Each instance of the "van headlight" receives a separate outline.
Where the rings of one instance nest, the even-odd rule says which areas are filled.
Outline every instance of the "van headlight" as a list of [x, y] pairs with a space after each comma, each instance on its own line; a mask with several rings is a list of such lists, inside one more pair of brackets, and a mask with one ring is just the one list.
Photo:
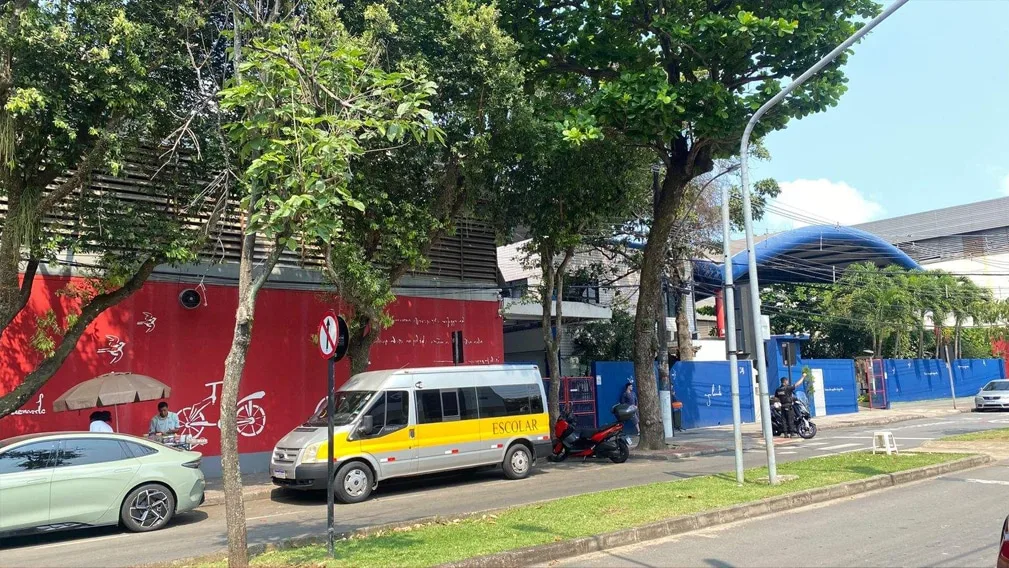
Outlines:
[[308, 445], [302, 452], [301, 459], [301, 463], [308, 464], [321, 463], [325, 463], [328, 450], [327, 442], [324, 441]]

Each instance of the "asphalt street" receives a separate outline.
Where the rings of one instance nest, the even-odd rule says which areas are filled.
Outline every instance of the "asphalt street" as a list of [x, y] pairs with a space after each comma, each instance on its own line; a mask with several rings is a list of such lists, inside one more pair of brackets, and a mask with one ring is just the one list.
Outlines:
[[575, 558], [552, 566], [621, 568], [676, 567], [729, 568], [798, 566], [819, 567], [891, 567], [895, 566], [982, 567], [989, 568], [995, 565], [1002, 523], [1009, 511], [1009, 461], [994, 466], [951, 474], [936, 479], [861, 495], [853, 498], [703, 530], [665, 539]]
[[[381, 485], [372, 500], [356, 505], [339, 505], [336, 510], [337, 531], [438, 515], [454, 515], [590, 492], [728, 471], [734, 467], [730, 453], [672, 461], [632, 461], [619, 465], [606, 462], [569, 462], [561, 464], [543, 464], [530, 478], [520, 481], [506, 481], [495, 471], [414, 479]], [[114, 528], [89, 530], [26, 538], [0, 540], [0, 566], [44, 566], [49, 567], [94, 566], [113, 567], [167, 562], [220, 552], [227, 546], [223, 506], [214, 506], [178, 517], [169, 528], [150, 534], [130, 534]], [[324, 534], [326, 514], [324, 494], [289, 494], [276, 491], [272, 500], [249, 501], [246, 505], [250, 543], [273, 542], [295, 536]], [[901, 448], [912, 449], [927, 440], [949, 435], [1009, 425], [1009, 415], [965, 415], [900, 423], [885, 427], [894, 433]], [[813, 440], [782, 440], [777, 453], [780, 462], [869, 448], [874, 427], [861, 427], [823, 431]], [[762, 465], [765, 451], [760, 448], [745, 452], [746, 467]], [[793, 558], [787, 565], [805, 565], [805, 558]], [[984, 490], [1001, 490], [1004, 497], [1007, 488], [992, 486]], [[848, 542], [853, 549], [859, 549], [857, 541]]]

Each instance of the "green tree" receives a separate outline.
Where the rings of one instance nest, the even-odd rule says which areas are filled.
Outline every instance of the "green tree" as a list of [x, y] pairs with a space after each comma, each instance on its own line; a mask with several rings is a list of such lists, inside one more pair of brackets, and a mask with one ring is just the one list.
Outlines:
[[521, 100], [522, 72], [515, 60], [516, 44], [498, 28], [498, 14], [490, 4], [473, 0], [451, 0], [437, 3], [426, 0], [359, 0], [345, 3], [341, 17], [351, 30], [370, 30], [386, 49], [383, 65], [389, 68], [403, 66], [438, 78], [438, 92], [430, 99], [429, 116], [444, 131], [443, 144], [414, 145], [389, 153], [372, 148], [354, 160], [350, 190], [368, 206], [343, 218], [346, 230], [328, 243], [326, 273], [340, 297], [353, 308], [349, 354], [352, 374], [367, 370], [371, 347], [383, 329], [392, 323], [386, 308], [394, 300], [393, 287], [406, 274], [427, 268], [428, 254], [438, 238], [454, 230], [453, 221], [461, 213], [479, 203], [497, 173], [489, 166], [496, 148], [495, 137], [509, 129], [511, 111]]
[[575, 331], [573, 339], [573, 354], [588, 364], [599, 361], [630, 361], [633, 353], [634, 315], [620, 309], [614, 309], [611, 320], [593, 322], [582, 325]]
[[[137, 292], [157, 265], [191, 260], [202, 245], [202, 233], [216, 218], [219, 185], [204, 189], [197, 181], [214, 165], [206, 132], [204, 89], [190, 56], [189, 42], [200, 44], [210, 26], [195, 1], [161, 2], [150, 0], [122, 1], [54, 2], [19, 0], [0, 4], [0, 199], [6, 201], [6, 214], [0, 217], [0, 334], [6, 333], [19, 314], [24, 317], [41, 263], [55, 263], [60, 252], [96, 258], [85, 283], [61, 292], [73, 300], [74, 309], [62, 322], [51, 312], [39, 317], [33, 341], [41, 356], [33, 370], [10, 392], [0, 399], [0, 418], [24, 404], [60, 368], [90, 324], [106, 310]], [[94, 174], [116, 175], [127, 173], [150, 180], [136, 188], [142, 198], [125, 200], [114, 192], [90, 183]], [[217, 61], [209, 61], [203, 72], [213, 74]]]
[[[825, 3], [768, 2], [761, 0], [722, 1], [706, 0], [590, 0], [575, 2], [544, 2], [540, 0], [505, 0], [500, 2], [510, 30], [523, 47], [522, 55], [531, 73], [547, 75], [582, 90], [581, 103], [565, 124], [565, 134], [574, 141], [591, 139], [609, 131], [618, 131], [638, 144], [653, 149], [665, 166], [656, 215], [643, 255], [636, 329], [635, 365], [638, 385], [651, 384], [651, 363], [654, 359], [653, 328], [660, 291], [660, 278], [676, 216], [689, 204], [684, 200], [692, 180], [712, 170], [716, 160], [736, 155], [740, 136], [751, 113], [781, 89], [783, 80], [797, 76], [849, 36], [879, 8], [872, 0], [836, 0]], [[843, 54], [838, 61], [792, 94], [757, 126], [754, 139], [785, 126], [789, 120], [823, 110], [836, 103], [846, 87], [840, 67], [847, 60]], [[663, 443], [657, 392], [650, 388], [641, 390], [642, 448], [660, 448]]]
[[559, 395], [561, 383], [559, 351], [565, 335], [563, 304], [566, 297], [565, 286], [570, 263], [577, 252], [584, 251], [595, 239], [613, 237], [613, 219], [622, 220], [648, 195], [648, 157], [646, 153], [615, 140], [592, 140], [577, 146], [565, 141], [551, 124], [530, 118], [528, 128], [517, 133], [514, 163], [503, 168], [495, 209], [501, 224], [508, 230], [520, 227], [530, 240], [524, 251], [540, 267], [541, 275], [536, 291], [542, 311], [541, 324], [551, 381], [548, 396], [551, 421], [555, 421], [559, 413]]
[[[222, 469], [225, 493], [230, 567], [248, 565], [247, 540], [237, 441], [237, 404], [239, 388], [251, 339], [257, 296], [285, 249], [326, 246], [346, 230], [344, 219], [367, 206], [350, 188], [351, 162], [380, 143], [391, 149], [408, 141], [437, 137], [426, 102], [435, 93], [435, 85], [420, 74], [408, 69], [389, 72], [381, 67], [382, 52], [373, 34], [350, 35], [338, 19], [336, 0], [314, 0], [300, 4], [294, 11], [288, 3], [258, 3], [254, 6], [233, 6], [232, 55], [237, 71], [220, 94], [222, 108], [229, 113], [226, 129], [234, 150], [232, 161], [247, 223], [240, 261], [237, 311], [231, 349], [226, 359], [221, 398]], [[264, 256], [256, 254], [259, 243], [267, 244]]]

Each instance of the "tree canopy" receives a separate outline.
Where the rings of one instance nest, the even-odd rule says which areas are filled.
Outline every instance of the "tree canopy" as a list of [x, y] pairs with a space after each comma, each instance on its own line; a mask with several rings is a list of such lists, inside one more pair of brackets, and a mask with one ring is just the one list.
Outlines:
[[[575, 106], [564, 121], [564, 135], [575, 142], [593, 139], [615, 130], [635, 144], [653, 149], [665, 166], [655, 216], [643, 254], [640, 291], [636, 313], [635, 354], [636, 381], [640, 384], [651, 384], [651, 362], [655, 359], [654, 325], [661, 289], [661, 280], [676, 219], [689, 207], [688, 189], [693, 179], [712, 171], [716, 161], [736, 155], [740, 136], [751, 113], [781, 90], [784, 81], [797, 76], [851, 35], [866, 18], [875, 15], [880, 7], [870, 0], [832, 0], [818, 3], [756, 0], [583, 0], [573, 1], [501, 0], [506, 26], [523, 48], [519, 51], [528, 73], [542, 75], [578, 93]], [[836, 103], [844, 90], [844, 55], [794, 92], [760, 122], [753, 134], [756, 141], [772, 130], [783, 128], [790, 119], [821, 111]], [[658, 449], [663, 444], [657, 391], [641, 389], [642, 447]]]
[[[213, 141], [206, 138], [203, 91], [189, 42], [200, 43], [210, 27], [197, 2], [118, 1], [50, 2], [20, 0], [0, 6], [0, 199], [7, 210], [0, 220], [0, 333], [4, 333], [29, 303], [40, 262], [57, 262], [57, 254], [70, 253], [84, 262], [79, 271], [90, 280], [67, 291], [77, 308], [61, 322], [51, 312], [39, 318], [33, 342], [41, 355], [33, 371], [11, 392], [0, 399], [0, 417], [18, 408], [57, 371], [95, 317], [137, 291], [158, 264], [193, 260], [225, 197], [207, 174], [214, 165]], [[140, 197], [126, 200], [115, 184], [133, 185], [127, 192]], [[132, 183], [113, 179], [97, 184], [95, 177], [131, 177]]]

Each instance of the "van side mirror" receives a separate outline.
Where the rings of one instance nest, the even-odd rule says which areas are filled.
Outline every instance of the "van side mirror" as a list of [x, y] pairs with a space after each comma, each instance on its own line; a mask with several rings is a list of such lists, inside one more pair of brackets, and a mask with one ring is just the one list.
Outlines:
[[365, 415], [367, 416], [363, 416], [359, 428], [359, 432], [365, 435], [369, 435], [373, 432], [374, 428], [374, 417], [370, 415]]

